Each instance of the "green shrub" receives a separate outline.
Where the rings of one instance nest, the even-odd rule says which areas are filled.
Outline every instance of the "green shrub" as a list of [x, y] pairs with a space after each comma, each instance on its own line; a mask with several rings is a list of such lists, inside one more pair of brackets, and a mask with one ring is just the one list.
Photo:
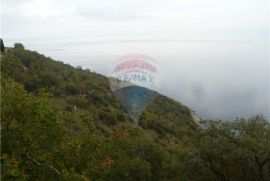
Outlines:
[[68, 94], [71, 95], [75, 95], [79, 93], [80, 92], [76, 85], [74, 84], [70, 84], [66, 85], [65, 89]]
[[72, 104], [70, 105], [76, 106], [80, 108], [85, 108], [89, 105], [88, 100], [83, 97], [77, 96], [73, 96], [71, 97], [67, 97], [66, 99], [67, 103]]
[[114, 114], [113, 113], [109, 113], [102, 111], [100, 111], [98, 115], [100, 120], [104, 123], [109, 125], [113, 125], [117, 123], [117, 120]]
[[125, 117], [124, 114], [118, 111], [116, 113], [116, 117], [118, 121], [123, 122], [125, 121]]

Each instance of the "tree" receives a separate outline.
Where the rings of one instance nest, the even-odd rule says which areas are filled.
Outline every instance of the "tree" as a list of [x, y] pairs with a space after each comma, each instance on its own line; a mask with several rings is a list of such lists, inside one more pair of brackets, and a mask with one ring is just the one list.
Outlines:
[[15, 49], [19, 49], [24, 50], [24, 45], [20, 43], [15, 43], [14, 46]]
[[5, 48], [2, 38], [0, 39], [1, 53], [5, 51]]
[[60, 171], [56, 168], [57, 163], [54, 163], [54, 154], [52, 150], [57, 150], [57, 146], [61, 140], [63, 131], [56, 119], [56, 115], [55, 111], [48, 103], [46, 97], [35, 97], [29, 94], [24, 90], [22, 85], [15, 83], [12, 79], [3, 77], [1, 79], [1, 125], [2, 155], [5, 155], [3, 162], [2, 179], [5, 180], [21, 179], [24, 177], [28, 177], [37, 180], [43, 180], [46, 178], [54, 178], [60, 175]]
[[71, 84], [66, 85], [65, 89], [67, 93], [71, 95], [75, 95], [79, 93], [79, 89], [77, 88], [75, 84], [69, 83]]
[[[256, 180], [265, 181], [270, 179], [270, 127], [269, 123], [261, 124], [250, 120], [238, 119], [233, 122], [211, 121], [206, 122], [208, 128], [201, 132], [193, 139], [194, 149], [189, 151], [186, 161], [190, 172], [191, 179], [202, 178], [209, 180], [219, 180], [223, 181], [234, 180], [232, 181], [242, 180], [251, 181]], [[195, 169], [201, 171], [198, 173], [194, 174]], [[203, 170], [205, 172], [200, 173]], [[205, 178], [206, 175], [209, 178]]]

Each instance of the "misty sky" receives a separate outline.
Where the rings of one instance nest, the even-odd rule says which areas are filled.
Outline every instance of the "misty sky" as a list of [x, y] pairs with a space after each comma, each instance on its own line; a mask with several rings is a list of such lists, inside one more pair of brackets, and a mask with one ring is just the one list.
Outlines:
[[236, 117], [247, 117], [261, 112], [270, 119], [270, 89], [269, 72], [270, 68], [269, 57], [269, 0], [141, 0], [83, 0], [79, 1], [69, 0], [1, 0], [1, 35], [6, 46], [12, 46], [14, 42], [21, 42], [29, 49], [38, 51], [53, 58], [75, 66], [79, 65], [97, 72], [108, 75], [113, 62], [121, 56], [131, 53], [142, 53], [150, 56], [157, 60], [163, 71], [162, 93], [179, 101], [195, 110], [198, 115], [204, 118], [211, 118], [232, 119]]

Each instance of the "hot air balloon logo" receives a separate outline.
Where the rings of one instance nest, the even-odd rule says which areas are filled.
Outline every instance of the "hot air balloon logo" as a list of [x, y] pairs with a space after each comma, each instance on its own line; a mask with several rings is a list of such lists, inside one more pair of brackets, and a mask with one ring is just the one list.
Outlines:
[[110, 82], [111, 90], [121, 102], [133, 120], [137, 125], [141, 115], [147, 106], [153, 101], [157, 94], [157, 92], [160, 88], [161, 79], [160, 76], [160, 69], [156, 61], [152, 58], [148, 56], [141, 54], [130, 54], [122, 57], [115, 62], [112, 67], [112, 71], [109, 78]]

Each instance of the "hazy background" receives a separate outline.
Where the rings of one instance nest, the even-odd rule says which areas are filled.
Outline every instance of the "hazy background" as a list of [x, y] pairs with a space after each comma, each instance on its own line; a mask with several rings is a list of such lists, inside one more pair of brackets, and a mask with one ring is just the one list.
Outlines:
[[102, 74], [108, 75], [113, 62], [118, 58], [129, 53], [142, 53], [150, 56], [158, 61], [163, 70], [163, 76], [162, 93], [179, 101], [195, 110], [198, 115], [204, 118], [213, 118], [232, 119], [236, 117], [247, 117], [261, 112], [270, 119], [270, 85], [269, 40], [269, 0], [165, 0], [102, 0], [82, 0], [77, 2], [72, 0], [2, 0], [1, 7], [1, 35], [6, 46], [12, 46], [14, 42], [21, 42], [29, 49], [38, 51], [53, 58], [75, 66], [79, 65]]

